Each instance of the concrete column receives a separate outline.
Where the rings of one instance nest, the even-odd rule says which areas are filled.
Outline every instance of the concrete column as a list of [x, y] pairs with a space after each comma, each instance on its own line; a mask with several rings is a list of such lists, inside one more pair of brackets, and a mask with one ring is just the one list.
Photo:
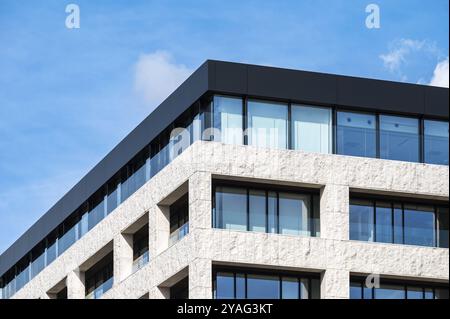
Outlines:
[[150, 218], [149, 239], [150, 240], [149, 247], [149, 252], [151, 258], [155, 257], [168, 248], [170, 231], [170, 211], [169, 206], [157, 205], [154, 208], [154, 212], [152, 217]]
[[192, 261], [189, 265], [189, 299], [212, 299], [212, 263], [210, 259], [197, 258]]
[[347, 186], [331, 184], [327, 184], [324, 188], [321, 189], [320, 200], [320, 237], [322, 238], [338, 240], [349, 240], [349, 187]]
[[129, 234], [119, 234], [114, 237], [113, 244], [113, 262], [114, 282], [119, 283], [130, 275], [132, 274], [133, 252], [133, 235]]
[[189, 227], [190, 231], [199, 228], [203, 229], [212, 227], [211, 221], [212, 205], [212, 178], [210, 173], [204, 172], [197, 172], [190, 177], [189, 182]]
[[68, 299], [84, 299], [85, 297], [85, 274], [78, 269], [75, 270], [70, 272], [67, 276], [67, 295]]
[[321, 285], [321, 299], [349, 299], [350, 279], [350, 274], [348, 270], [336, 269], [328, 269], [322, 274]]

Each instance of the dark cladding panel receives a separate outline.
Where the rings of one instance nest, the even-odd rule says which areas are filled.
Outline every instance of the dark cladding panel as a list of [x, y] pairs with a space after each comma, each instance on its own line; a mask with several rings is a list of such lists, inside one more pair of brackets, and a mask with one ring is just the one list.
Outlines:
[[425, 112], [427, 115], [445, 118], [448, 120], [449, 114], [449, 90], [441, 88], [428, 86], [424, 88], [425, 92]]
[[332, 105], [336, 103], [336, 83], [335, 76], [331, 75], [309, 72], [249, 65], [248, 68], [248, 94], [252, 96], [286, 100], [287, 99], [302, 102], [307, 102]]
[[243, 64], [233, 63], [218, 62], [214, 61], [210, 65], [212, 72], [212, 78], [210, 81], [210, 90], [223, 93], [234, 94], [247, 94], [247, 66]]
[[408, 84], [366, 79], [349, 77], [338, 77], [337, 85], [338, 97], [337, 105], [386, 112], [390, 112], [416, 114], [423, 114], [424, 110], [424, 94], [421, 86], [417, 85]]

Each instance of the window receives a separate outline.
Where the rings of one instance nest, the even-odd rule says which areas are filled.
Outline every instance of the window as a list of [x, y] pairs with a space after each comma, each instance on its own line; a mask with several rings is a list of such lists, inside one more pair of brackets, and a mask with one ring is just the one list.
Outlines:
[[319, 275], [311, 274], [287, 273], [274, 271], [264, 270], [241, 269], [237, 270], [231, 269], [213, 269], [213, 294], [215, 299], [320, 299], [320, 282]]
[[252, 299], [280, 299], [280, 292], [279, 290], [280, 286], [278, 277], [265, 275], [249, 274], [247, 277], [247, 298]]
[[350, 283], [350, 299], [448, 299], [448, 288], [440, 284], [420, 282], [420, 283], [406, 281], [402, 282], [398, 280], [393, 281], [381, 278], [380, 283], [380, 287], [376, 288], [367, 288], [365, 284], [365, 278], [353, 277]]
[[111, 288], [113, 283], [113, 253], [111, 252], [103, 258], [88, 270], [85, 274], [85, 281], [86, 299], [96, 299], [100, 298], [103, 294]]
[[289, 193], [279, 193], [279, 231], [281, 234], [296, 235], [309, 235], [308, 228], [309, 230], [309, 217], [310, 197], [306, 196]]
[[286, 104], [257, 101], [248, 101], [248, 129], [249, 145], [279, 149], [287, 149], [288, 147], [287, 140], [288, 107]]
[[437, 222], [439, 226], [438, 235], [438, 241], [439, 247], [449, 247], [449, 208], [447, 207], [438, 207], [437, 210]]
[[169, 246], [174, 244], [188, 234], [189, 230], [189, 217], [188, 192], [180, 198], [170, 206], [170, 227]]
[[405, 117], [380, 115], [380, 157], [384, 159], [388, 159], [415, 162], [419, 162], [419, 123], [418, 119]]
[[265, 191], [259, 190], [249, 190], [249, 231], [265, 232], [266, 230], [265, 214], [266, 208], [266, 196]]
[[247, 230], [247, 193], [245, 189], [229, 187], [217, 187], [215, 192], [216, 216], [217, 223], [216, 224], [218, 228], [238, 230]]
[[137, 232], [133, 234], [133, 260], [132, 271], [133, 273], [141, 268], [149, 262], [149, 233], [148, 224], [143, 225]]
[[307, 106], [297, 105], [292, 105], [291, 115], [292, 123], [292, 133], [293, 149], [311, 152], [326, 153], [331, 153], [332, 138], [331, 131], [331, 109], [325, 108]]
[[434, 164], [449, 165], [449, 123], [442, 121], [424, 120], [424, 163]]
[[434, 223], [435, 221], [435, 217], [434, 208], [430, 207], [410, 205], [405, 205], [404, 212], [404, 236], [405, 244], [427, 246], [435, 246], [435, 227]]
[[291, 235], [310, 236], [316, 236], [320, 233], [318, 225], [320, 211], [319, 202], [319, 194], [290, 191], [278, 191], [270, 190], [259, 187], [237, 187], [218, 185], [215, 187], [214, 198], [213, 227], [219, 228], [249, 231], [276, 233]]
[[352, 201], [350, 204], [350, 239], [352, 240], [373, 241], [374, 237], [373, 226], [374, 212], [374, 208], [372, 203], [368, 201]]
[[392, 224], [393, 226], [392, 215], [392, 208], [390, 203], [376, 202], [376, 214], [375, 218], [376, 222], [376, 236], [377, 242], [392, 243], [393, 237], [393, 231]]
[[229, 144], [243, 144], [243, 103], [241, 98], [235, 98], [219, 96], [214, 96], [214, 127], [220, 131], [220, 136], [215, 136], [215, 140], [218, 141]]
[[170, 299], [188, 299], [189, 291], [189, 282], [188, 277], [185, 277], [171, 287], [170, 288]]
[[371, 200], [361, 200], [353, 197], [350, 202], [350, 239], [355, 240], [370, 241], [413, 245], [448, 248], [448, 206], [434, 205], [418, 205], [410, 203], [394, 202]]
[[370, 157], [375, 158], [377, 154], [376, 149], [376, 119], [375, 115], [361, 113], [337, 112], [337, 153], [339, 154], [355, 156]]

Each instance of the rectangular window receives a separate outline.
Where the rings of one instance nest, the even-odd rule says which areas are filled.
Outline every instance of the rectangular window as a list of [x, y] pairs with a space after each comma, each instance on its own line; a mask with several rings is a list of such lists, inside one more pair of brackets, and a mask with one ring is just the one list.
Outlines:
[[375, 158], [377, 156], [376, 147], [376, 116], [371, 114], [344, 112], [337, 112], [337, 154]]
[[216, 213], [216, 224], [218, 228], [238, 230], [247, 230], [247, 193], [245, 189], [229, 187], [217, 187], [215, 195]]
[[390, 243], [416, 245], [423, 246], [448, 248], [448, 206], [432, 205], [419, 205], [408, 202], [407, 203], [397, 202], [369, 200], [363, 200], [356, 198], [351, 198], [350, 203], [350, 240], [372, 241]]
[[442, 121], [424, 120], [424, 159], [425, 163], [434, 164], [449, 165], [449, 123]]
[[373, 241], [374, 239], [374, 206], [372, 202], [368, 201], [363, 201], [355, 200], [350, 203], [350, 240]]
[[405, 244], [425, 246], [435, 246], [435, 216], [434, 209], [430, 207], [410, 205], [405, 205], [404, 214], [404, 220]]
[[220, 270], [213, 269], [213, 295], [215, 299], [312, 299], [320, 299], [320, 280], [318, 275], [313, 274], [285, 272], [281, 272], [265, 270], [241, 269], [235, 271], [233, 268], [224, 268], [220, 267]]
[[331, 153], [332, 138], [331, 135], [331, 110], [332, 109], [299, 105], [292, 105], [291, 114], [292, 128], [291, 135], [292, 133], [293, 149], [320, 153]]
[[300, 299], [299, 296], [300, 291], [298, 279], [294, 277], [282, 277], [282, 299]]
[[438, 232], [438, 239], [439, 247], [448, 248], [449, 246], [449, 208], [447, 207], [437, 207], [437, 216], [439, 229]]
[[288, 107], [286, 104], [265, 102], [261, 101], [248, 101], [248, 137], [249, 139], [248, 144], [254, 146], [271, 148], [276, 149], [287, 149], [288, 147], [287, 140]]
[[350, 299], [439, 299], [439, 297], [444, 297], [441, 299], [448, 299], [448, 288], [440, 284], [433, 283], [404, 281], [381, 278], [381, 282], [379, 287], [366, 287], [365, 278], [357, 277], [352, 277], [350, 283]]
[[310, 236], [309, 230], [309, 208], [310, 206], [309, 197], [290, 193], [280, 193], [279, 198], [279, 230], [281, 234]]
[[214, 127], [219, 131], [214, 133], [215, 140], [228, 144], [237, 144], [242, 145], [244, 140], [243, 139], [243, 104], [241, 98], [236, 98], [220, 96], [214, 96], [214, 119], [213, 117]]
[[391, 204], [389, 203], [377, 202], [376, 205], [376, 242], [392, 243], [393, 237], [393, 222], [392, 217], [393, 217]]
[[[213, 227], [219, 228], [260, 232], [279, 233], [281, 234], [303, 236], [316, 236], [320, 234], [319, 229], [314, 227], [314, 224], [319, 224], [320, 214], [319, 194], [298, 193], [291, 191], [285, 191], [281, 192], [263, 189], [258, 187], [253, 188], [224, 186], [214, 186], [214, 198]], [[311, 231], [312, 227], [316, 231]]]
[[413, 162], [419, 162], [419, 123], [418, 119], [398, 116], [394, 116], [380, 115], [380, 158]]
[[265, 275], [258, 275], [249, 274], [247, 277], [247, 298], [252, 299], [280, 299], [280, 292], [279, 290], [280, 286], [278, 277]]
[[249, 230], [259, 232], [266, 232], [266, 195], [265, 191], [259, 190], [249, 190]]

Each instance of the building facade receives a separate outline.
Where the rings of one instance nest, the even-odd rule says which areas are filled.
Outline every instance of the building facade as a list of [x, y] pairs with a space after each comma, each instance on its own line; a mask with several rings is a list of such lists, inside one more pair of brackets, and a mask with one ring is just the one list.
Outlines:
[[261, 298], [316, 299], [320, 298], [361, 299], [448, 299], [449, 261], [448, 246], [449, 208], [448, 89], [208, 60], [0, 257], [0, 297], [5, 298]]

